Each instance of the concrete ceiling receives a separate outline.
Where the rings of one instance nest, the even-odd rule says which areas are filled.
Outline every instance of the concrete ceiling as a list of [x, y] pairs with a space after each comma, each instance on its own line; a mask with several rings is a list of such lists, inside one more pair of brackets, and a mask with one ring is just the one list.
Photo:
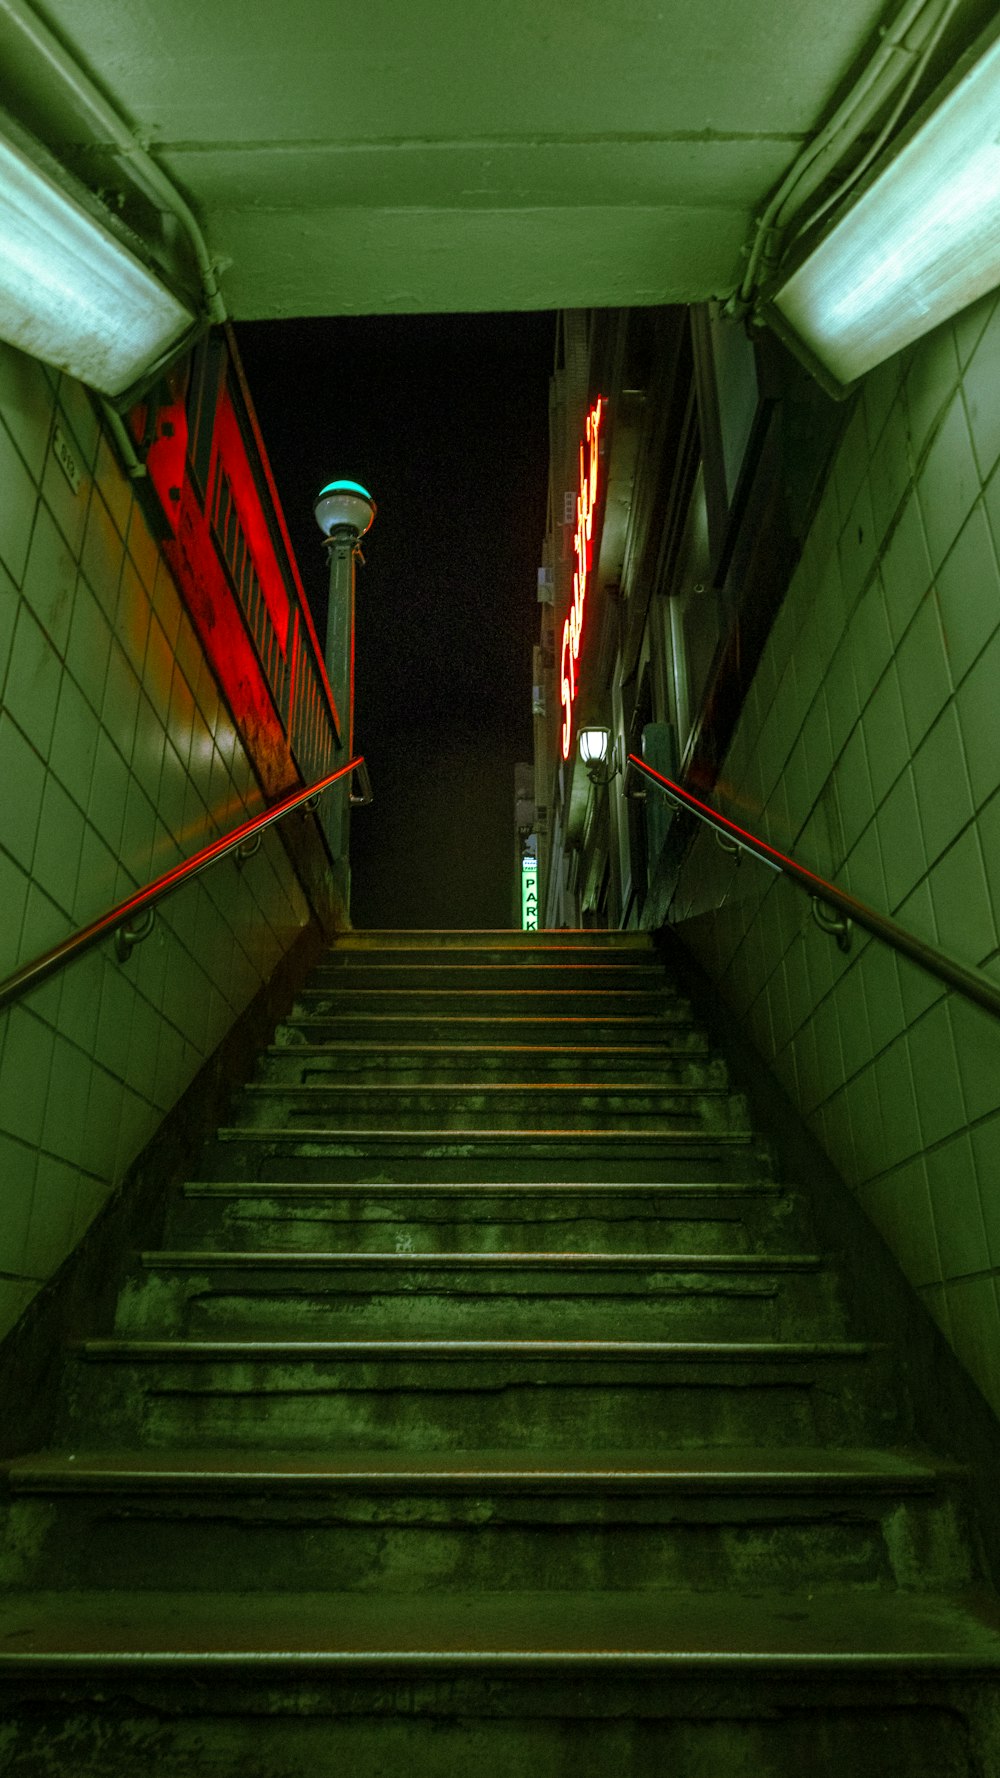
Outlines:
[[[221, 281], [228, 308], [239, 319], [317, 315], [602, 306], [690, 301], [728, 292], [739, 278], [740, 252], [763, 200], [872, 49], [885, 7], [876, 1], [718, 0], [710, 9], [687, 0], [531, 0], [370, 0], [361, 6], [288, 0], [50, 0], [38, 10], [150, 148], [201, 217], [212, 253], [231, 262]], [[18, 41], [0, 7], [4, 102], [95, 186], [122, 183], [105, 145], [87, 133], [63, 88]]]

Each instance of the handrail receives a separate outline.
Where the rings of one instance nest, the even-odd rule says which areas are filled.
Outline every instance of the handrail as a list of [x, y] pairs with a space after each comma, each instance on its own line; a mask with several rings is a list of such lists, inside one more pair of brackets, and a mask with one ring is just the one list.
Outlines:
[[290, 795], [185, 860], [0, 982], [0, 1011], [115, 931], [120, 937], [119, 959], [124, 960], [133, 944], [145, 937], [150, 927], [137, 931], [130, 930], [137, 917], [147, 914], [151, 923], [154, 905], [221, 858], [243, 848], [256, 850], [264, 830], [298, 807], [311, 806], [318, 797], [340, 779], [356, 772], [361, 782], [361, 794], [350, 798], [352, 805], [372, 802], [371, 786], [363, 756], [358, 756], [322, 779]]
[[633, 753], [628, 755], [625, 773], [626, 794], [629, 774], [634, 768], [679, 806], [689, 810], [728, 845], [746, 851], [786, 877], [814, 901], [835, 909], [840, 918], [835, 924], [820, 923], [822, 928], [848, 945], [850, 923], [855, 923], [993, 1015], [1000, 1018], [1000, 989], [990, 978], [955, 961], [876, 910], [812, 872], [731, 821], [681, 787], [654, 770]]

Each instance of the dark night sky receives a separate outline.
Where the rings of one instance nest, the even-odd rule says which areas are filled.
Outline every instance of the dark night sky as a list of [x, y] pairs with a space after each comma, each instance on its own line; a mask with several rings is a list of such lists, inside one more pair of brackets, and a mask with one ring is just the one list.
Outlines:
[[348, 476], [368, 486], [379, 507], [358, 571], [355, 742], [368, 761], [376, 802], [352, 823], [352, 918], [356, 927], [498, 927], [510, 925], [513, 863], [513, 766], [531, 755], [531, 645], [537, 638], [536, 573], [545, 525], [548, 391], [556, 332], [553, 314], [357, 318], [240, 324], [236, 335], [320, 639], [325, 633], [326, 569], [311, 503], [325, 480]]

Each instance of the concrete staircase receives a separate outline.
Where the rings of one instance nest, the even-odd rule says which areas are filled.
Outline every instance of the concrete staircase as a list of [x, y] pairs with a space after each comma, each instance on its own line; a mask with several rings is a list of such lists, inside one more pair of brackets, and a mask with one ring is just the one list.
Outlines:
[[451, 1778], [460, 1773], [629, 1778], [986, 1778], [1000, 1770], [1000, 1611], [983, 1575], [960, 1472], [917, 1447], [890, 1353], [851, 1336], [832, 1269], [813, 1244], [804, 1192], [771, 1178], [766, 1150], [645, 936], [579, 933], [382, 933], [346, 937], [318, 968], [192, 1180], [171, 1205], [165, 1246], [137, 1256], [119, 1294], [116, 1324], [68, 1353], [53, 1447], [6, 1463], [0, 1649], [0, 1773], [15, 1778], [300, 1778]]

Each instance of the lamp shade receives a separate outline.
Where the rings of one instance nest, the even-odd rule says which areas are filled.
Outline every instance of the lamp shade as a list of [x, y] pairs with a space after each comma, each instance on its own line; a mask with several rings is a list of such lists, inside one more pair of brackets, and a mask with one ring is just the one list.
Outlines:
[[845, 386], [1000, 283], [1000, 40], [994, 30], [984, 48], [981, 43], [965, 61], [948, 93], [919, 119], [901, 148], [770, 296], [763, 313], [793, 345], [798, 339], [838, 386]]
[[580, 757], [585, 766], [603, 764], [608, 756], [610, 733], [608, 727], [588, 726], [580, 729], [578, 739]]
[[[23, 141], [0, 134], [0, 338], [68, 373], [110, 398], [120, 396], [185, 340], [196, 325], [195, 317], [102, 221], [96, 203], [80, 188], [80, 198], [35, 162]], [[39, 149], [40, 161], [49, 158]]]
[[346, 530], [360, 537], [370, 528], [376, 513], [376, 504], [369, 492], [359, 483], [349, 480], [336, 480], [328, 483], [321, 490], [314, 503], [314, 513], [321, 530], [328, 537], [338, 530]]

